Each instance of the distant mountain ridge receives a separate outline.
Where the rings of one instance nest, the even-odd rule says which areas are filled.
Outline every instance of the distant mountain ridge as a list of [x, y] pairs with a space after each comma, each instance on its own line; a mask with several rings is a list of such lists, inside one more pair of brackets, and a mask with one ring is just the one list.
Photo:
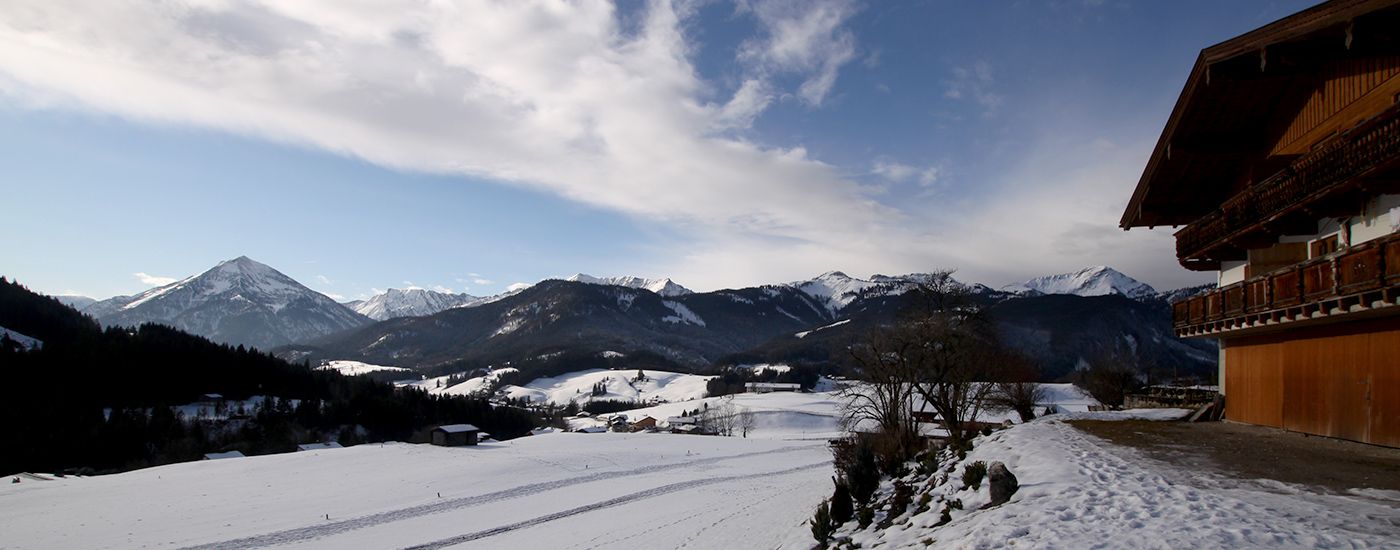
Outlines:
[[[357, 360], [437, 372], [441, 369], [512, 365], [531, 372], [530, 362], [541, 364], [626, 354], [628, 366], [692, 371], [733, 360], [842, 362], [849, 342], [894, 319], [909, 291], [930, 280], [931, 274], [875, 275], [863, 280], [835, 270], [793, 283], [696, 293], [667, 279], [576, 275], [566, 280], [551, 280], [488, 298], [418, 289], [394, 289], [348, 307], [304, 287], [271, 268], [245, 258], [227, 261], [203, 274], [140, 294], [98, 302], [86, 309], [105, 324], [166, 323], [219, 341], [260, 346], [295, 344], [278, 352], [288, 360]], [[1183, 365], [1184, 372], [1204, 372], [1214, 356], [1194, 341], [1177, 341], [1171, 333], [1167, 300], [1199, 292], [1201, 287], [1161, 293], [1109, 267], [1099, 266], [997, 289], [973, 283], [966, 288], [993, 313], [1009, 342], [1046, 362], [1049, 373], [1057, 377], [1087, 358], [1128, 342], [1156, 364]]]
[[397, 289], [392, 288], [367, 300], [354, 302], [346, 305], [362, 315], [378, 321], [400, 317], [410, 317], [431, 315], [447, 309], [458, 307], [468, 307], [487, 299], [466, 294], [445, 293], [421, 288]]
[[1155, 296], [1159, 293], [1150, 286], [1107, 266], [1093, 266], [1073, 272], [1036, 278], [1020, 284], [1003, 287], [1002, 291], [1024, 294], [1068, 294], [1082, 296], [1099, 296], [1117, 294], [1130, 298], [1139, 299]]
[[692, 291], [674, 282], [670, 278], [656, 279], [648, 279], [631, 276], [607, 277], [595, 277], [585, 274], [577, 273], [564, 280], [590, 284], [631, 288], [648, 290], [664, 297], [672, 297], [681, 296], [694, 293]]
[[82, 310], [105, 325], [134, 326], [146, 323], [164, 324], [223, 343], [251, 346], [265, 350], [369, 324], [372, 320], [303, 285], [272, 268], [244, 256], [220, 263], [204, 273], [134, 295], [117, 297], [97, 302]]

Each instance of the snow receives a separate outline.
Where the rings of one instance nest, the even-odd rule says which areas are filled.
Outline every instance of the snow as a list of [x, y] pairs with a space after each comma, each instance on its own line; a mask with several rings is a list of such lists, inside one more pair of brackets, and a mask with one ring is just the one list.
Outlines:
[[[701, 398], [706, 395], [706, 384], [711, 377], [655, 370], [643, 370], [646, 380], [634, 381], [637, 370], [616, 370], [594, 369], [566, 374], [556, 377], [536, 379], [523, 386], [509, 385], [501, 388], [505, 395], [512, 398], [526, 399], [534, 403], [552, 402], [561, 405], [573, 400], [582, 403], [592, 400], [661, 401], [687, 401]], [[601, 382], [606, 385], [606, 392], [599, 396], [591, 396], [593, 386]]]
[[[1237, 548], [1241, 547], [1336, 548], [1393, 548], [1396, 542], [1394, 526], [1400, 519], [1400, 509], [1395, 502], [1375, 499], [1369, 494], [1323, 495], [1298, 486], [1271, 481], [1240, 481], [1147, 459], [1132, 449], [1107, 443], [1071, 427], [1058, 414], [975, 439], [973, 449], [943, 485], [930, 488], [933, 494], [962, 500], [963, 510], [952, 510], [952, 522], [935, 528], [942, 509], [936, 505], [922, 514], [905, 513], [883, 532], [852, 531], [853, 522], [838, 533], [864, 548], [920, 548], [927, 539], [947, 548]], [[978, 510], [990, 500], [986, 483], [976, 490], [961, 486], [962, 467], [973, 461], [1002, 461], [1018, 479], [1021, 489], [1003, 506]], [[1167, 412], [1127, 411], [1073, 415], [1079, 419], [1166, 418]], [[788, 547], [806, 548], [807, 540]]]
[[523, 326], [526, 320], [524, 317], [513, 317], [507, 319], [497, 330], [493, 332], [492, 337], [509, 334], [517, 330], [522, 326]]
[[595, 277], [579, 273], [566, 278], [565, 280], [598, 285], [618, 286], [651, 291], [663, 297], [673, 297], [691, 294], [693, 291], [673, 282], [670, 278], [656, 279], [648, 279], [631, 276], [607, 277]]
[[623, 358], [627, 356], [620, 352], [613, 351], [609, 350], [606, 350], [600, 353], [600, 357], [605, 358]]
[[674, 301], [665, 300], [661, 303], [675, 313], [673, 315], [662, 317], [663, 321], [670, 323], [683, 323], [696, 325], [702, 327], [706, 326], [704, 320], [683, 304]]
[[411, 369], [373, 364], [349, 360], [334, 360], [327, 362], [318, 368], [318, 370], [335, 370], [346, 376], [353, 376], [372, 372], [389, 371], [395, 371], [412, 372]]
[[554, 433], [456, 448], [403, 444], [363, 445], [327, 452], [297, 453], [184, 463], [113, 475], [0, 485], [5, 547], [32, 548], [190, 547], [231, 549], [276, 546], [280, 548], [714, 548], [771, 548], [807, 536], [806, 518], [830, 489], [831, 457], [823, 442], [770, 440], [659, 434], [591, 434]]
[[17, 343], [19, 347], [27, 351], [30, 350], [42, 349], [44, 343], [40, 340], [26, 335], [0, 326], [0, 336], [7, 337]]
[[752, 371], [755, 374], [760, 374], [766, 371], [778, 372], [779, 373], [787, 372], [791, 370], [791, 366], [784, 364], [770, 364], [765, 363], [761, 364], [742, 364], [733, 366], [736, 369]]
[[794, 334], [795, 337], [801, 339], [813, 333], [823, 330], [846, 324], [850, 322], [850, 319], [845, 319], [831, 324], [808, 331], [801, 332]]
[[448, 385], [451, 375], [443, 376], [397, 384], [401, 386], [411, 386], [435, 395], [450, 395], [467, 396], [474, 395], [491, 388], [500, 377], [510, 373], [519, 372], [515, 367], [505, 367], [492, 370], [483, 376], [470, 378], [453, 385]]
[[392, 288], [355, 305], [352, 309], [361, 314], [376, 320], [383, 320], [399, 317], [424, 316], [459, 307], [471, 307], [484, 303], [485, 299], [465, 294], [444, 293], [421, 288], [397, 289]]
[[811, 280], [795, 282], [790, 285], [817, 299], [827, 306], [830, 312], [834, 313], [852, 302], [865, 290], [879, 285], [880, 283], [853, 278], [839, 271], [831, 271], [823, 274]]
[[1106, 266], [1094, 266], [1074, 272], [1037, 278], [1018, 285], [1007, 286], [1002, 290], [1015, 293], [1068, 294], [1083, 296], [1097, 296], [1117, 294], [1132, 298], [1155, 296], [1158, 292], [1150, 286]]

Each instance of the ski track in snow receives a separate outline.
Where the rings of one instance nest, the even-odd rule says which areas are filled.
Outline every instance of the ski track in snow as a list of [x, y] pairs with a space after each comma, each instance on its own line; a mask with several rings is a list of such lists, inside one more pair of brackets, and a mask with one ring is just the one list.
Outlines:
[[635, 501], [702, 486], [764, 477], [785, 475], [828, 466], [831, 461], [823, 461], [777, 471], [692, 480], [674, 483], [566, 510], [511, 524], [408, 547], [404, 550], [427, 550], [444, 548], [506, 533], [520, 529], [531, 527], [572, 516], [613, 507]]
[[[291, 529], [242, 538], [184, 547], [184, 550], [251, 549], [300, 542], [340, 534], [351, 531], [447, 511], [473, 507], [559, 489], [575, 485], [623, 477], [631, 477], [752, 457], [810, 450], [812, 446], [791, 446], [777, 449], [648, 466], [630, 470], [605, 472], [520, 486], [484, 494], [450, 499], [323, 524]], [[597, 509], [705, 484], [731, 481], [769, 475], [781, 475], [830, 464], [826, 462], [775, 472], [734, 476], [677, 483], [546, 516], [532, 520], [462, 536], [471, 537], [451, 544], [473, 540]], [[420, 548], [440, 548], [430, 543]]]

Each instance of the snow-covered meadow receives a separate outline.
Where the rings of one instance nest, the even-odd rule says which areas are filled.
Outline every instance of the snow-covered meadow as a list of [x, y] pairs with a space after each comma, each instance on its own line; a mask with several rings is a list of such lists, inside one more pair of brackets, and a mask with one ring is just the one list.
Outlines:
[[592, 434], [554, 433], [471, 447], [448, 448], [400, 443], [171, 465], [107, 476], [7, 483], [0, 490], [0, 548], [250, 548], [270, 546], [293, 548], [769, 548], [809, 538], [803, 522], [828, 490], [832, 459], [823, 442], [768, 440], [662, 434]]

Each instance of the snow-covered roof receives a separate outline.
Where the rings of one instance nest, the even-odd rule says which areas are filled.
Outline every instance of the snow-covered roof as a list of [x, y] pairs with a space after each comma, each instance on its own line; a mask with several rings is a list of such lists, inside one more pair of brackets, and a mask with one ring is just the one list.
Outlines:
[[298, 444], [298, 451], [304, 451], [324, 449], [333, 449], [344, 448], [337, 442], [325, 442], [319, 443]]
[[449, 433], [478, 432], [480, 431], [478, 428], [470, 424], [454, 424], [450, 425], [443, 425], [436, 428], [435, 430], [442, 431]]
[[212, 453], [207, 453], [203, 456], [205, 460], [211, 460], [233, 458], [241, 458], [245, 456], [239, 451], [235, 451]]

